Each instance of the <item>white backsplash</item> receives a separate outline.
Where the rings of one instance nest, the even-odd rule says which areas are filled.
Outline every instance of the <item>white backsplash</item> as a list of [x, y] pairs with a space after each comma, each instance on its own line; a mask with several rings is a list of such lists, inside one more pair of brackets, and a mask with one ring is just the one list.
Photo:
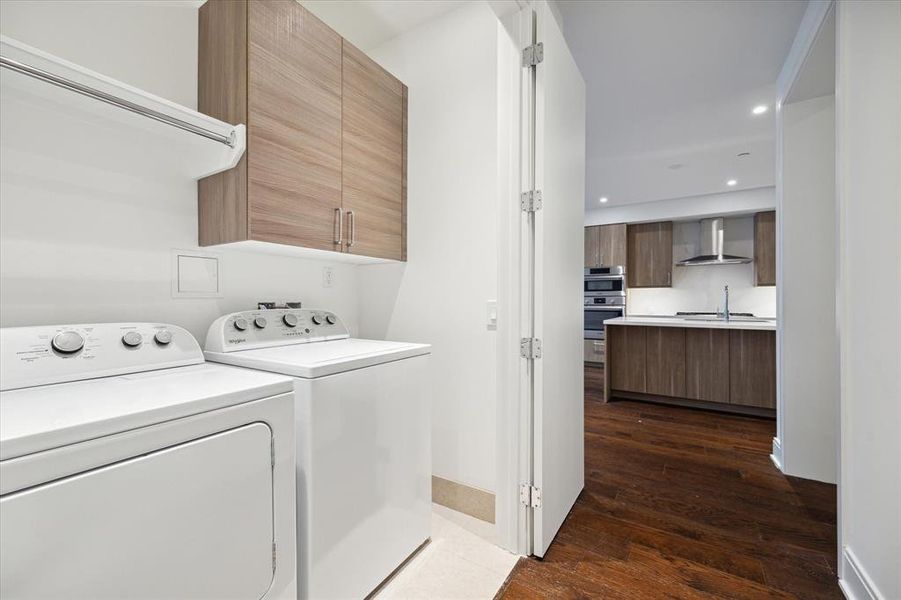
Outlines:
[[[672, 288], [653, 288], [631, 289], [627, 290], [627, 312], [631, 315], [672, 315], [679, 311], [714, 311], [723, 308], [723, 287], [728, 284], [730, 293], [730, 312], [750, 312], [757, 316], [776, 317], [776, 288], [772, 286], [754, 286], [754, 263], [733, 265], [714, 265], [685, 267], [673, 266]], [[753, 257], [753, 216], [725, 218], [724, 253], [741, 256]], [[674, 222], [673, 234], [674, 246], [673, 254], [674, 262], [697, 255], [699, 251], [699, 221]]]

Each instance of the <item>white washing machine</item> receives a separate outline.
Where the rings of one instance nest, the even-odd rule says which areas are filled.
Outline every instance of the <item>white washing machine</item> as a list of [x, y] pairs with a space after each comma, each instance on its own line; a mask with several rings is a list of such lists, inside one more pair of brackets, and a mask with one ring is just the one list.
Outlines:
[[295, 378], [295, 415], [297, 439], [297, 491], [298, 597], [306, 599], [361, 599], [369, 594], [429, 538], [431, 502], [430, 386], [428, 375], [430, 345], [358, 339], [351, 339], [339, 317], [325, 310], [277, 309], [234, 313], [221, 317], [210, 326], [205, 347], [206, 360], [288, 375]]
[[295, 598], [294, 435], [291, 378], [205, 363], [198, 343], [186, 330], [170, 325], [139, 323], [103, 324], [0, 329], [0, 595], [5, 599], [224, 599]]

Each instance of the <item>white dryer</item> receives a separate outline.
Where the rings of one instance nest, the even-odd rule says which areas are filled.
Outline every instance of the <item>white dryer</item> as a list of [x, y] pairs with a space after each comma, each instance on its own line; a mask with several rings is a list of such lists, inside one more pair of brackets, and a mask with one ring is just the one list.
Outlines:
[[288, 375], [295, 377], [295, 417], [297, 430], [298, 596], [305, 599], [361, 599], [368, 595], [430, 537], [431, 487], [430, 385], [428, 375], [430, 345], [358, 339], [351, 339], [345, 326], [335, 314], [323, 310], [277, 309], [242, 312], [222, 316], [210, 326], [205, 347], [206, 360]]
[[198, 343], [186, 330], [170, 325], [139, 323], [107, 324], [10, 328], [0, 330], [0, 594], [3, 598], [130, 599], [170, 598], [223, 599], [295, 598], [294, 434], [291, 378], [205, 363]]

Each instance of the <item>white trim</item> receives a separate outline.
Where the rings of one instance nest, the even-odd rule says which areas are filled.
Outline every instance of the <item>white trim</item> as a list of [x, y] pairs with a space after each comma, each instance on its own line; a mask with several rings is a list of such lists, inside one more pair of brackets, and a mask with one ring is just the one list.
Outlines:
[[784, 472], [783, 465], [783, 455], [781, 442], [778, 437], [774, 437], [772, 441], [772, 452], [770, 456], [771, 460], [780, 472]]
[[843, 576], [839, 580], [839, 585], [846, 598], [850, 600], [886, 600], [886, 596], [882, 595], [850, 547], [845, 547], [842, 552], [841, 561], [841, 572]]

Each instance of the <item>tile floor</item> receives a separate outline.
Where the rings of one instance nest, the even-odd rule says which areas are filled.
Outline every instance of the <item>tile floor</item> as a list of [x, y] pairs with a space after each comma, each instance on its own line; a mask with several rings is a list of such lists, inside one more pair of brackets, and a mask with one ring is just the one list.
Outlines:
[[375, 600], [411, 600], [424, 599], [435, 600], [492, 599], [505, 581], [519, 557], [494, 545], [494, 526], [438, 505], [433, 505], [431, 542], [427, 545], [374, 596]]

